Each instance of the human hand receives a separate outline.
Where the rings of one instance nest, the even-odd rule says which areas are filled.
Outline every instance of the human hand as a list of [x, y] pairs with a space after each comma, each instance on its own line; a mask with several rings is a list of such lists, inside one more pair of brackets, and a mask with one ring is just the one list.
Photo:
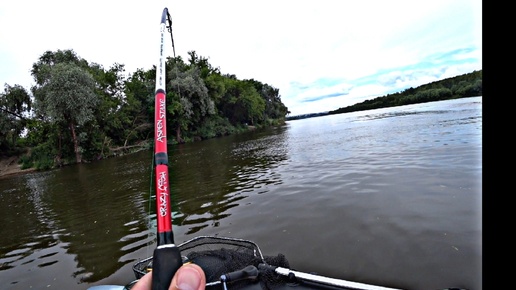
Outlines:
[[[169, 290], [204, 290], [206, 286], [206, 278], [204, 272], [201, 267], [195, 264], [188, 263], [183, 265], [178, 269], [173, 278], [169, 287]], [[142, 277], [130, 290], [151, 290], [152, 272], [149, 272]]]

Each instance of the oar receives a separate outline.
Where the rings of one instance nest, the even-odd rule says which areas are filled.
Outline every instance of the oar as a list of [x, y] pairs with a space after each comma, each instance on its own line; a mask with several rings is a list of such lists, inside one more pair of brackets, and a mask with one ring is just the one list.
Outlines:
[[153, 253], [152, 272], [152, 290], [161, 290], [168, 289], [171, 281], [175, 273], [182, 264], [181, 254], [178, 248], [174, 243], [170, 202], [170, 196], [167, 145], [166, 114], [166, 92], [165, 88], [166, 80], [165, 75], [164, 36], [166, 28], [166, 22], [168, 14], [168, 9], [164, 8], [161, 19], [160, 28], [160, 36], [159, 62], [156, 68], [155, 103], [155, 135], [154, 139], [155, 151], [155, 172], [156, 205], [157, 223], [157, 246]]

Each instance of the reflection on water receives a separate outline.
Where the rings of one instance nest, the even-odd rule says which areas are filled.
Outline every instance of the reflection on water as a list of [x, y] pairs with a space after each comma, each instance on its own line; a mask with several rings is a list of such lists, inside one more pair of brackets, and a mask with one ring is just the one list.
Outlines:
[[[239, 205], [247, 196], [247, 192], [258, 190], [266, 184], [280, 184], [281, 180], [274, 170], [278, 163], [286, 159], [284, 138], [258, 132], [251, 139], [249, 134], [244, 136], [233, 136], [225, 138], [204, 141], [200, 143], [176, 146], [170, 151], [171, 192], [174, 215], [173, 220], [174, 225], [188, 226], [188, 230], [182, 234], [193, 234], [209, 226], [217, 227], [220, 220], [230, 215], [229, 209]], [[280, 134], [286, 128], [278, 128]]]
[[[63, 254], [72, 256], [75, 264], [67, 269], [73, 269], [71, 275], [78, 283], [96, 281], [110, 275], [126, 263], [132, 263], [135, 259], [123, 259], [124, 255], [146, 245], [147, 225], [147, 213], [141, 206], [148, 196], [148, 189], [142, 186], [145, 179], [149, 177], [147, 164], [131, 161], [131, 167], [123, 167], [124, 158], [93, 164], [82, 164], [48, 172], [26, 174], [8, 180], [17, 186], [9, 190], [2, 190], [0, 203], [7, 206], [0, 211], [0, 217], [3, 222], [1, 233], [2, 241], [0, 269], [4, 270], [22, 267], [27, 269], [24, 275], [30, 274], [40, 268], [50, 268], [62, 259]], [[20, 281], [13, 280], [9, 282], [15, 286]], [[22, 281], [28, 279], [22, 275]], [[16, 277], [10, 273], [9, 277]]]
[[[250, 239], [258, 243], [266, 254], [284, 253], [295, 269], [361, 282], [412, 289], [440, 289], [453, 286], [481, 290], [481, 204], [482, 98], [478, 97], [290, 121], [284, 126], [169, 148], [169, 161], [174, 235], [178, 243], [199, 235], [216, 235]], [[3, 289], [85, 289], [92, 285], [113, 284], [124, 285], [133, 279], [132, 263], [151, 255], [155, 244], [156, 219], [152, 191], [152, 151], [145, 151], [128, 156], [73, 166], [47, 172], [33, 173], [0, 179], [0, 279]]]

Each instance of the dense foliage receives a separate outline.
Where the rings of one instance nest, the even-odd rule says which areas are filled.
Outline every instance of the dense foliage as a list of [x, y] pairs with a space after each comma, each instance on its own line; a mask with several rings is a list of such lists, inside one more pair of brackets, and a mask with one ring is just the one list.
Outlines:
[[21, 133], [27, 125], [28, 121], [24, 114], [27, 111], [31, 110], [32, 101], [29, 95], [25, 89], [19, 85], [11, 86], [5, 83], [4, 92], [0, 96], [0, 108], [1, 112], [0, 117], [0, 152], [6, 152], [7, 155], [17, 154], [17, 147], [15, 145]]
[[[154, 98], [156, 67], [149, 70], [139, 69], [126, 77], [124, 65], [116, 63], [107, 69], [96, 63], [89, 63], [71, 50], [46, 51], [33, 66], [31, 72], [36, 83], [29, 92], [19, 85], [11, 86], [6, 84], [4, 90], [0, 95], [0, 149], [3, 155], [19, 155], [21, 148], [30, 148], [30, 152], [23, 157], [23, 166], [45, 169], [71, 163], [86, 162], [119, 154], [135, 148], [148, 148], [153, 135], [154, 119]], [[226, 135], [247, 130], [249, 126], [258, 127], [282, 123], [289, 111], [281, 101], [278, 89], [252, 79], [238, 80], [235, 75], [221, 74], [219, 69], [211, 66], [206, 58], [199, 56], [192, 50], [186, 63], [181, 57], [166, 58], [167, 123], [170, 143], [180, 143]]]

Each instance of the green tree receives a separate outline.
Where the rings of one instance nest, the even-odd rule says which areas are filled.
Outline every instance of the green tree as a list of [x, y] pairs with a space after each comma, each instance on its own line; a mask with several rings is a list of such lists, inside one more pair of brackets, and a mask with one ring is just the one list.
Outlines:
[[279, 94], [279, 89], [273, 87], [267, 84], [262, 83], [253, 79], [247, 80], [246, 81], [253, 85], [256, 90], [261, 96], [265, 103], [265, 108], [263, 112], [263, 119], [266, 120], [270, 119], [283, 120], [288, 113], [290, 113], [285, 105], [281, 102], [281, 98]]
[[129, 77], [125, 84], [125, 98], [119, 111], [118, 110], [119, 121], [120, 119], [119, 125], [126, 124], [127, 128], [124, 132], [124, 146], [126, 146], [130, 140], [142, 140], [149, 139], [152, 133], [153, 125], [155, 78], [155, 71], [145, 71], [139, 69]]
[[87, 61], [79, 57], [73, 50], [69, 49], [70, 50], [57, 50], [57, 52], [47, 51], [39, 58], [38, 62], [34, 63], [32, 67], [31, 74], [34, 78], [37, 86], [43, 86], [49, 80], [52, 66], [59, 63], [73, 63], [80, 67], [85, 68], [85, 69], [89, 67]]
[[95, 107], [94, 114], [95, 118], [95, 122], [89, 122], [87, 127], [83, 129], [87, 132], [87, 138], [82, 139], [82, 144], [88, 148], [90, 158], [95, 155], [100, 159], [109, 153], [112, 143], [119, 145], [123, 143], [127, 132], [131, 130], [131, 117], [128, 117], [121, 113], [122, 106], [124, 105], [125, 99], [124, 91], [125, 87], [125, 78], [123, 74], [125, 71], [124, 65], [116, 63], [108, 69], [104, 69], [101, 65], [94, 63], [90, 65], [88, 70], [92, 75], [95, 81], [95, 93], [99, 98], [99, 105]]
[[4, 88], [4, 92], [0, 94], [0, 148], [1, 152], [9, 152], [16, 148], [16, 143], [21, 133], [26, 128], [28, 114], [31, 108], [32, 102], [29, 94], [22, 86], [18, 85], [11, 86], [5, 83]]
[[243, 81], [236, 79], [236, 77], [232, 75], [226, 75], [224, 88], [225, 86], [226, 89], [219, 104], [219, 109], [230, 121], [234, 125], [251, 124], [255, 125], [256, 121], [261, 121], [263, 118], [265, 110], [265, 101], [256, 90], [252, 81]]
[[193, 66], [183, 73], [178, 68], [171, 70], [172, 80], [170, 86], [175, 93], [167, 94], [168, 99], [173, 99], [169, 106], [167, 106], [169, 111], [176, 120], [174, 121], [176, 129], [176, 138], [178, 142], [182, 142], [181, 130], [193, 130], [198, 129], [206, 117], [215, 113], [215, 106], [213, 100], [209, 97], [208, 90], [205, 85], [203, 80], [200, 75], [200, 68]]
[[241, 83], [242, 93], [237, 103], [242, 113], [242, 121], [249, 124], [256, 125], [256, 122], [259, 122], [264, 119], [265, 115], [265, 108], [266, 106], [264, 98], [262, 98], [254, 86], [252, 82], [248, 81], [242, 81]]
[[93, 78], [90, 73], [73, 63], [57, 63], [49, 69], [48, 79], [45, 82], [43, 96], [40, 96], [40, 108], [43, 108], [52, 123], [62, 123], [66, 125], [70, 131], [77, 163], [82, 162], [77, 131], [78, 127], [83, 125], [94, 118], [93, 111], [99, 103], [99, 99], [94, 92], [95, 88], [95, 83]]

